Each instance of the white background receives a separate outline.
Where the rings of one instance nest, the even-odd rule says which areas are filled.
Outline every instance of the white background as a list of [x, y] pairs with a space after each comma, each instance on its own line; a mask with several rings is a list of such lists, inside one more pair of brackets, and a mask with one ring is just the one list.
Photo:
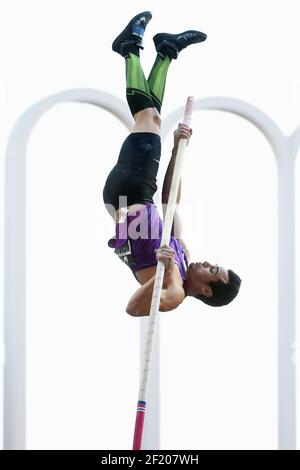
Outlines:
[[[121, 263], [106, 244], [114, 228], [101, 200], [102, 187], [128, 132], [111, 115], [89, 105], [67, 103], [55, 107], [42, 117], [33, 131], [28, 148], [27, 224], [27, 305], [28, 449], [125, 449], [131, 447], [139, 378], [139, 322], [125, 313], [127, 301], [138, 285], [126, 266]], [[267, 141], [251, 123], [226, 113], [202, 112], [195, 115], [193, 121], [194, 135], [187, 151], [183, 177], [182, 207], [185, 235], [194, 260], [210, 260], [235, 270], [243, 279], [240, 295], [231, 305], [214, 310], [189, 297], [177, 311], [161, 314], [161, 449], [273, 449], [277, 444], [277, 181], [275, 161]], [[271, 116], [286, 134], [290, 134], [300, 123], [299, 13], [297, 1], [220, 0], [175, 2], [147, 1], [118, 2], [13, 0], [0, 2], [1, 210], [0, 253], [3, 260], [3, 229], [4, 154], [10, 131], [22, 113], [37, 101], [49, 95], [71, 88], [97, 88], [125, 99], [124, 59], [111, 51], [111, 42], [133, 15], [145, 9], [152, 10], [153, 18], [147, 29], [141, 60], [147, 75], [156, 55], [151, 38], [159, 31], [178, 32], [187, 29], [201, 29], [209, 35], [206, 43], [186, 49], [170, 66], [162, 117], [183, 104], [187, 97], [229, 96], [250, 102]], [[159, 178], [162, 183], [172, 144], [170, 135], [163, 149]], [[3, 268], [1, 264], [1, 295], [3, 291]], [[297, 163], [297, 181], [299, 185], [300, 168]]]

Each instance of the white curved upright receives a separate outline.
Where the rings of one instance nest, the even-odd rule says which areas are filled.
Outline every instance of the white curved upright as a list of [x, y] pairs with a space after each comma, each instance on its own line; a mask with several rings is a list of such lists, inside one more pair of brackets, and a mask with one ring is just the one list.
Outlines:
[[[265, 136], [272, 148], [276, 159], [278, 172], [278, 449], [296, 449], [296, 378], [295, 365], [292, 359], [296, 333], [296, 309], [295, 304], [296, 300], [295, 281], [295, 195], [294, 178], [296, 154], [300, 147], [300, 128], [297, 128], [291, 136], [285, 136], [275, 122], [258, 108], [240, 100], [224, 97], [215, 97], [196, 100], [194, 104], [194, 110], [218, 110], [232, 113], [246, 119], [255, 125]], [[182, 114], [183, 107], [180, 107], [167, 117], [163, 124], [165, 134], [169, 131], [179, 119]]]
[[[25, 285], [26, 259], [25, 255], [26, 233], [26, 149], [30, 135], [39, 118], [53, 106], [59, 103], [72, 101], [92, 104], [107, 110], [117, 117], [129, 130], [132, 126], [133, 121], [126, 104], [114, 96], [94, 89], [77, 89], [66, 91], [46, 98], [38, 102], [22, 115], [11, 133], [6, 153], [5, 194], [5, 343], [6, 349], [4, 373], [4, 449], [26, 449], [25, 385], [26, 337]], [[289, 137], [284, 136], [280, 129], [267, 115], [257, 108], [243, 101], [224, 97], [215, 97], [195, 100], [193, 110], [220, 110], [236, 114], [250, 121], [265, 135], [273, 150], [278, 166], [279, 189], [278, 193], [279, 213], [278, 230], [279, 234], [278, 253], [278, 352], [279, 429], [278, 444], [280, 449], [295, 449], [296, 443], [295, 409], [296, 403], [295, 365], [292, 360], [292, 349], [295, 339], [295, 206], [294, 176], [295, 158], [300, 145], [300, 127]], [[149, 412], [145, 421], [144, 442], [144, 449], [159, 449], [159, 352], [157, 348], [149, 394]], [[162, 131], [163, 139], [181, 117], [184, 108], [180, 107], [164, 119]], [[141, 318], [142, 335], [144, 322]]]
[[44, 99], [36, 103], [22, 115], [11, 132], [6, 153], [5, 182], [5, 287], [4, 324], [5, 339], [4, 390], [4, 449], [26, 449], [26, 386], [25, 382], [26, 368], [26, 272], [26, 153], [28, 141], [34, 127], [41, 116], [56, 104], [66, 102], [77, 102], [88, 103], [103, 108], [110, 112], [124, 124], [128, 129], [132, 128], [133, 120], [125, 103], [113, 95], [92, 89], [76, 89], [62, 92]]

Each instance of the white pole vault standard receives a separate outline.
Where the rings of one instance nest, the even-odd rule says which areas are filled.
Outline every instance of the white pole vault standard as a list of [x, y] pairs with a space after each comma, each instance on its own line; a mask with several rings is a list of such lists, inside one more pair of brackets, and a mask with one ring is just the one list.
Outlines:
[[[140, 385], [136, 417], [133, 446], [133, 450], [140, 450], [142, 445], [142, 440], [145, 414], [146, 408], [147, 392], [150, 374], [153, 348], [155, 334], [161, 294], [165, 269], [164, 263], [158, 260], [156, 271], [153, 291], [149, 319], [148, 328], [145, 345], [143, 366], [141, 373]], [[160, 246], [169, 245], [170, 241], [172, 227], [176, 206], [177, 197], [181, 175], [184, 154], [187, 143], [187, 139], [180, 139], [174, 167], [170, 192], [164, 221], [161, 241]], [[190, 126], [193, 106], [193, 97], [188, 97], [184, 114], [184, 124]]]

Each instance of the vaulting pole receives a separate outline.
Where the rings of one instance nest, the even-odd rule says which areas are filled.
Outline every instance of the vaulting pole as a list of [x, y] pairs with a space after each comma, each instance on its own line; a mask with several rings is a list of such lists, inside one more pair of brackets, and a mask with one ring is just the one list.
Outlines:
[[[165, 269], [163, 261], [158, 261], [157, 265], [154, 285], [151, 304], [147, 334], [145, 343], [144, 358], [140, 381], [140, 385], [136, 417], [133, 446], [133, 450], [140, 450], [142, 446], [142, 442], [147, 395], [151, 366], [153, 347], [160, 301]], [[180, 139], [172, 179], [171, 187], [165, 216], [161, 241], [160, 246], [169, 245], [170, 241], [171, 233], [176, 206], [177, 197], [181, 175], [183, 159], [187, 143], [187, 139]], [[186, 104], [183, 123], [190, 126], [192, 114], [193, 102], [193, 97], [189, 97]]]

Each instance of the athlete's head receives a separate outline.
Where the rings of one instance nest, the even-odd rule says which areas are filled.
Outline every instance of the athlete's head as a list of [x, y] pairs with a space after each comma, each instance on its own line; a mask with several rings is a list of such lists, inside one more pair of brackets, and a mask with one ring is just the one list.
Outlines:
[[231, 270], [228, 270], [221, 266], [213, 265], [206, 261], [205, 262], [191, 263], [187, 270], [187, 277], [184, 286], [186, 295], [193, 296], [198, 299], [211, 306], [221, 306], [230, 303], [237, 295], [240, 287], [241, 281], [238, 275]]

